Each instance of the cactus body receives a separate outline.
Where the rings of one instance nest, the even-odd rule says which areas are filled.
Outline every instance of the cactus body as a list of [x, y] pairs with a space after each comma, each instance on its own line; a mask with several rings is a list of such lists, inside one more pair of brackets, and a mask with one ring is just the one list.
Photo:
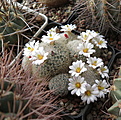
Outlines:
[[[23, 30], [21, 29], [25, 26], [25, 22], [21, 19], [25, 19], [22, 14], [22, 13], [19, 12], [19, 10], [10, 9], [9, 7], [7, 8], [8, 7], [4, 8], [4, 7], [2, 8], [1, 6], [0, 19], [0, 47], [1, 49], [1, 44], [2, 44], [1, 40], [3, 40], [5, 44], [6, 43], [14, 44], [18, 43], [18, 37], [19, 33], [16, 33], [20, 30]], [[13, 35], [8, 35], [11, 34]]]
[[49, 86], [50, 90], [54, 90], [53, 93], [55, 95], [63, 96], [68, 94], [68, 86], [69, 80], [68, 82], [69, 75], [67, 74], [61, 74], [57, 75], [50, 80], [49, 82]]
[[[43, 64], [39, 65], [32, 65], [32, 68], [33, 74], [38, 74], [39, 77], [42, 77], [53, 76], [59, 73], [62, 73], [68, 71], [68, 66], [71, 64], [71, 60], [69, 58], [69, 51], [66, 47], [66, 46], [62, 44], [58, 44], [56, 43], [55, 45], [51, 45], [45, 44], [42, 43], [42, 45], [45, 49], [46, 52], [49, 52], [48, 59], [46, 61], [45, 60]], [[41, 47], [41, 44], [40, 45]]]
[[112, 88], [110, 94], [111, 92], [110, 96], [111, 95], [113, 105], [108, 109], [108, 112], [114, 115], [118, 118], [120, 118], [121, 116], [121, 76], [120, 75], [121, 71], [121, 67], [119, 70], [119, 77], [114, 79], [114, 84], [113, 82]]
[[120, 117], [121, 117], [121, 109], [120, 111], [121, 107], [121, 100], [118, 101], [111, 106], [108, 110], [108, 112], [109, 112], [114, 115]]
[[3, 112], [9, 112], [9, 109], [8, 104], [10, 104], [10, 109], [13, 105], [14, 96], [13, 92], [9, 91], [9, 92], [4, 93], [6, 94], [2, 94], [1, 98], [0, 96], [0, 111]]
[[87, 69], [88, 70], [83, 73], [82, 74], [81, 76], [85, 78], [85, 82], [86, 80], [89, 84], [93, 85], [94, 84], [94, 80], [97, 80], [95, 79], [100, 80], [100, 76], [96, 71], [96, 70], [92, 68], [87, 65], [85, 65]]
[[121, 99], [121, 91], [119, 90], [114, 90], [113, 92], [113, 89], [110, 93], [113, 103], [120, 99]]
[[[82, 1], [85, 2], [87, 8], [91, 15], [93, 19], [92, 22], [92, 26], [89, 22], [90, 26], [91, 27], [93, 28], [91, 29], [97, 28], [99, 32], [101, 32], [108, 31], [110, 28], [117, 32], [121, 32], [121, 9], [120, 9], [121, 7], [120, 0], [82, 0], [81, 3]], [[81, 16], [82, 18], [82, 15]]]
[[77, 46], [80, 45], [78, 44], [82, 42], [79, 40], [72, 40], [74, 41], [70, 41], [67, 43], [67, 47], [70, 51], [70, 56], [73, 61], [80, 60], [81, 59], [84, 63], [86, 61], [86, 57], [82, 55], [79, 55], [79, 49], [78, 51]]

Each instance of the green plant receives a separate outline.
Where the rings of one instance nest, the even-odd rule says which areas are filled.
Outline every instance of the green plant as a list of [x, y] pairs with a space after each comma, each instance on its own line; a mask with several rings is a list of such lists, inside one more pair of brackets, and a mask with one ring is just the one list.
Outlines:
[[24, 32], [22, 30], [26, 25], [24, 16], [22, 14], [19, 9], [12, 4], [12, 3], [11, 1], [11, 5], [7, 4], [7, 2], [5, 1], [1, 1], [0, 16], [0, 49], [3, 46], [7, 46], [7, 44], [17, 44], [19, 41], [21, 37], [20, 34], [20, 33]]
[[[97, 97], [104, 97], [104, 95], [108, 92], [107, 88], [109, 85], [107, 84], [105, 79], [108, 78], [108, 70], [107, 66], [105, 66], [101, 58], [97, 58], [100, 56], [100, 52], [97, 52], [98, 50], [100, 51], [101, 48], [107, 48], [107, 44], [106, 46], [107, 41], [104, 40], [103, 36], [93, 30], [92, 31], [88, 30], [85, 31], [87, 32], [82, 32], [79, 36], [74, 34], [73, 35], [72, 29], [73, 31], [76, 27], [77, 26], [71, 24], [71, 25], [67, 24], [67, 25], [60, 26], [60, 31], [62, 32], [57, 32], [57, 27], [49, 29], [47, 32], [47, 34], [42, 36], [41, 41], [42, 42], [36, 41], [34, 40], [26, 44], [24, 50], [24, 55], [23, 59], [22, 64], [23, 69], [28, 72], [28, 71], [34, 75], [41, 81], [42, 78], [46, 78], [49, 76], [53, 78], [49, 80], [49, 87], [52, 91], [53, 90], [55, 89], [54, 94], [58, 95], [59, 96], [63, 96], [67, 94], [67, 89], [71, 90], [71, 94], [77, 94], [77, 96], [81, 96], [83, 92], [83, 96], [91, 96], [92, 95], [94, 90], [95, 97], [91, 98], [89, 97], [88, 104], [92, 101], [93, 102], [95, 101], [91, 99], [93, 99], [97, 100], [96, 96]], [[68, 77], [64, 74], [69, 74], [67, 73], [71, 73], [72, 74]], [[100, 92], [99, 96], [98, 92]], [[57, 88], [60, 87], [60, 89]], [[68, 82], [68, 87], [67, 85]], [[87, 88], [87, 93], [86, 91]]]
[[[80, 6], [82, 4], [82, 7], [87, 10], [86, 11], [86, 16], [90, 16], [87, 18], [86, 17], [86, 22], [89, 24], [90, 30], [91, 28], [100, 32], [106, 32], [110, 29], [114, 30], [115, 31], [120, 33], [121, 31], [121, 9], [120, 9], [121, 7], [120, 0], [81, 0], [80, 2]], [[82, 11], [81, 18], [84, 18], [83, 12], [85, 12], [85, 11]], [[85, 8], [84, 7], [83, 5], [85, 4]], [[85, 3], [83, 4], [81, 3]], [[88, 20], [89, 18], [89, 22]]]
[[[40, 78], [42, 77], [53, 76], [59, 73], [62, 73], [67, 72], [68, 68], [68, 67], [71, 63], [71, 59], [69, 59], [69, 51], [66, 47], [66, 45], [60, 43], [56, 43], [53, 45], [42, 43], [40, 43], [40, 47], [44, 47], [45, 52], [48, 52], [48, 59], [44, 61], [46, 62], [42, 63], [44, 64], [38, 65], [33, 64], [32, 67], [32, 73], [34, 74], [38, 74], [36, 75]], [[27, 63], [31, 63], [30, 62], [26, 56], [25, 56], [23, 60], [23, 68], [26, 69], [27, 69]], [[30, 65], [29, 66], [30, 68]]]
[[68, 86], [69, 80], [68, 82], [69, 76], [68, 74], [60, 74], [58, 75], [57, 75], [50, 80], [49, 83], [49, 88], [50, 90], [54, 90], [53, 93], [55, 95], [60, 96], [64, 96], [68, 94]]
[[111, 97], [112, 103], [113, 104], [108, 110], [108, 112], [116, 116], [117, 118], [117, 120], [120, 119], [121, 115], [121, 66], [119, 70], [118, 78], [115, 78], [113, 82], [113, 86], [112, 84], [110, 93]]

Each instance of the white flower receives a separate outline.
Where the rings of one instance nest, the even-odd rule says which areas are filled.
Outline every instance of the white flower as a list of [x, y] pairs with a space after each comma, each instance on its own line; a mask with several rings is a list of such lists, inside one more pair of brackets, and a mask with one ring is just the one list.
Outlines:
[[90, 102], [95, 102], [93, 101], [97, 100], [97, 96], [99, 92], [97, 87], [95, 83], [92, 87], [90, 84], [86, 84], [85, 86], [86, 90], [84, 93], [82, 93], [81, 97], [82, 95], [81, 100], [82, 98], [83, 102], [86, 102], [87, 100], [87, 104], [90, 104]]
[[32, 58], [28, 59], [33, 61], [32, 64], [40, 65], [40, 64], [44, 62], [47, 58], [48, 53], [45, 53], [44, 48], [43, 47], [39, 47], [39, 49], [33, 52], [32, 57]]
[[55, 41], [59, 39], [60, 37], [60, 35], [58, 33], [50, 31], [47, 31], [47, 36], [45, 35], [43, 35], [41, 40], [45, 43], [52, 43], [50, 42]]
[[108, 92], [110, 91], [107, 89], [105, 89], [109, 87], [109, 84], [107, 84], [106, 80], [101, 81], [103, 80], [98, 81], [100, 80], [95, 80], [95, 81], [97, 85], [98, 91], [99, 89], [99, 94], [96, 96], [101, 98], [102, 96], [104, 99], [105, 96], [104, 95]]
[[85, 80], [84, 82], [84, 77], [78, 76], [79, 77], [74, 77], [69, 79], [70, 83], [67, 85], [69, 85], [68, 90], [72, 90], [71, 93], [72, 95], [75, 94], [78, 96], [80, 96], [82, 92], [83, 93], [84, 93], [86, 89], [85, 88], [86, 83], [87, 84]]
[[79, 76], [79, 75], [87, 70], [87, 67], [86, 69], [84, 65], [86, 64], [81, 61], [83, 60], [78, 61], [77, 59], [77, 61], [72, 63], [72, 66], [69, 66], [70, 69], [72, 69], [68, 72], [71, 73], [72, 76], [77, 76], [75, 77]]
[[93, 31], [95, 30], [89, 31], [91, 30], [86, 30], [87, 34], [88, 33], [94, 38], [100, 35], [98, 34], [100, 33]]
[[25, 44], [24, 53], [22, 54], [30, 58], [32, 54], [32, 53], [34, 50], [39, 48], [39, 41], [35, 42], [35, 40], [31, 42]]
[[85, 42], [89, 42], [93, 37], [90, 33], [90, 30], [89, 30], [85, 32], [81, 32], [80, 34], [77, 38]]
[[94, 68], [94, 69], [98, 67], [100, 67], [104, 64], [103, 63], [101, 58], [91, 57], [89, 58], [87, 58], [87, 62], [89, 65], [89, 66]]
[[94, 46], [93, 44], [87, 42], [85, 43], [78, 44], [80, 45], [76, 48], [80, 50], [79, 54], [82, 55], [87, 56], [85, 57], [90, 57], [91, 54], [95, 52], [95, 50], [91, 48], [95, 47]]
[[51, 32], [55, 32], [56, 33], [57, 26], [48, 30]]
[[107, 66], [101, 66], [101, 67], [97, 69], [103, 79], [104, 77], [109, 78], [109, 74], [108, 76], [109, 70]]
[[97, 47], [102, 48], [107, 48], [107, 41], [101, 37], [100, 38], [101, 35], [97, 37], [92, 40]]
[[62, 28], [61, 31], [70, 32], [76, 28], [76, 25], [68, 24], [60, 27]]

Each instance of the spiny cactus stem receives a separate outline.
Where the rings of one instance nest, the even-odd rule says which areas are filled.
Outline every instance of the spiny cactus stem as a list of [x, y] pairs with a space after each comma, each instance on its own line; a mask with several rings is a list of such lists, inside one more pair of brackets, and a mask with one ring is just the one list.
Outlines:
[[19, 59], [23, 52], [23, 50], [20, 51], [20, 52], [13, 60], [7, 67], [9, 68], [13, 66], [18, 59]]
[[[44, 14], [37, 12], [36, 11], [29, 8], [20, 4], [21, 3], [15, 2], [14, 1], [14, 5], [20, 8], [22, 8], [22, 10], [24, 10], [30, 13], [34, 13], [35, 15], [39, 15], [43, 17], [45, 20], [44, 24], [40, 27], [40, 28], [34, 35], [30, 40], [31, 41], [35, 40], [33, 39], [35, 38], [40, 34], [47, 25], [48, 24], [48, 20], [47, 16], [44, 15]], [[23, 52], [23, 50], [21, 51], [20, 52], [16, 57], [7, 67], [10, 67], [15, 64], [16, 60], [20, 57]], [[8, 4], [11, 4], [12, 1], [10, 0], [6, 0]], [[23, 33], [23, 30], [22, 31]], [[20, 31], [19, 30], [19, 32], [20, 32]]]
[[[35, 34], [31, 39], [30, 41], [33, 41], [34, 39], [35, 38], [40, 34], [47, 25], [48, 24], [48, 20], [47, 16], [44, 15], [44, 14], [37, 12], [36, 11], [29, 8], [25, 6], [24, 6], [17, 2], [13, 2], [13, 6], [14, 5], [18, 7], [23, 9], [21, 10], [24, 10], [30, 13], [34, 13], [33, 14], [42, 16], [45, 20], [45, 22], [41, 27]], [[5, 0], [9, 3], [7, 4], [11, 4], [11, 0]]]
[[16, 31], [15, 32], [4, 35], [3, 37], [12, 36], [12, 35], [22, 33], [29, 30], [31, 28], [31, 29], [35, 27], [31, 27], [29, 28], [27, 28], [23, 30], [24, 29]]
[[30, 103], [36, 93], [37, 89], [37, 87], [33, 92], [33, 93], [31, 97], [22, 109], [17, 115], [18, 116], [22, 114], [23, 112], [27, 107]]
[[2, 54], [4, 57], [4, 45], [3, 38], [1, 38], [2, 46]]

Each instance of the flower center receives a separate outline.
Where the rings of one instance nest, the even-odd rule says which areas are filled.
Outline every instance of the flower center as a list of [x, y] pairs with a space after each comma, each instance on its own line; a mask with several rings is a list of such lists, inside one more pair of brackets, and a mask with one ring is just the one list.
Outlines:
[[0, 24], [3, 20], [2, 17], [0, 17]]
[[53, 38], [49, 38], [49, 40], [53, 40]]
[[82, 85], [78, 82], [75, 84], [76, 88], [80, 88], [81, 86]]
[[28, 47], [28, 51], [29, 49], [31, 52], [35, 49], [34, 48]]
[[104, 88], [105, 87], [98, 86], [98, 90], [103, 90]]
[[69, 29], [68, 27], [68, 31], [71, 31], [70, 27]]
[[44, 56], [42, 55], [37, 55], [37, 56], [39, 60], [43, 59]]
[[106, 70], [107, 69], [103, 68], [101, 70], [102, 72]]
[[91, 64], [95, 66], [97, 65], [97, 61], [95, 61]]
[[88, 90], [84, 93], [88, 96], [91, 96], [91, 91]]
[[76, 72], [79, 73], [80, 73], [81, 69], [80, 67], [77, 67]]
[[82, 50], [84, 51], [82, 52], [87, 53], [88, 52], [88, 48], [86, 48]]
[[82, 36], [84, 37], [84, 40], [86, 40], [88, 36], [86, 35]]
[[103, 42], [104, 41], [99, 41], [98, 43], [100, 46]]

